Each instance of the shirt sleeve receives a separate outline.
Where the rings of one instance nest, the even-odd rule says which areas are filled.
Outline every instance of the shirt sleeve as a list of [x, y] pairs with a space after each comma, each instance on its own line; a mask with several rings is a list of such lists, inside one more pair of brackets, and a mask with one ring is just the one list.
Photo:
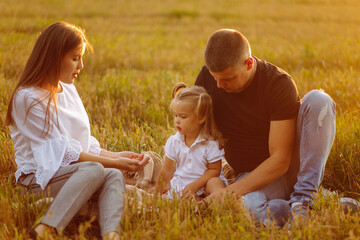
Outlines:
[[298, 110], [300, 106], [300, 101], [297, 89], [295, 84], [291, 77], [284, 75], [278, 79], [274, 82], [274, 86], [272, 89], [270, 96], [271, 96], [270, 101], [270, 121], [277, 120], [283, 120], [292, 118], [297, 116]]
[[176, 161], [177, 157], [176, 159], [176, 149], [177, 149], [176, 147], [175, 138], [174, 136], [170, 136], [165, 145], [164, 152], [165, 150], [165, 156], [172, 160]]
[[73, 139], [69, 139], [60, 132], [55, 121], [54, 111], [52, 105], [50, 108], [53, 117], [49, 119], [48, 124], [45, 122], [46, 110], [46, 105], [47, 101], [43, 102], [36, 98], [33, 92], [28, 92], [20, 90], [14, 99], [13, 112], [14, 121], [19, 131], [25, 140], [30, 145], [36, 167], [35, 177], [37, 182], [43, 190], [60, 166], [67, 165], [74, 161], [77, 161], [82, 151], [80, 143]]
[[211, 163], [221, 160], [224, 156], [224, 149], [219, 149], [219, 145], [217, 141], [209, 141], [207, 151], [207, 160], [210, 164]]
[[99, 156], [102, 149], [100, 148], [100, 144], [98, 140], [95, 137], [91, 136], [90, 137], [90, 142], [89, 149], [89, 153], [91, 153], [95, 155]]

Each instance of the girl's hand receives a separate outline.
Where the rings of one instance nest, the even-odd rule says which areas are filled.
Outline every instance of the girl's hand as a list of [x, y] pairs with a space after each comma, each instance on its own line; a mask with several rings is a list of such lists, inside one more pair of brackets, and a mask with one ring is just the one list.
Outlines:
[[156, 186], [153, 186], [147, 189], [146, 190], [147, 192], [152, 194], [156, 193]]
[[183, 190], [181, 196], [182, 199], [187, 199], [192, 198], [192, 196], [196, 194], [199, 189], [196, 183], [195, 182], [188, 184]]
[[154, 186], [147, 189], [145, 190], [148, 192], [153, 194], [157, 194], [158, 193], [163, 194], [167, 192], [170, 188], [170, 186], [171, 185], [167, 184], [165, 185], [162, 187], [161, 187], [157, 185]]

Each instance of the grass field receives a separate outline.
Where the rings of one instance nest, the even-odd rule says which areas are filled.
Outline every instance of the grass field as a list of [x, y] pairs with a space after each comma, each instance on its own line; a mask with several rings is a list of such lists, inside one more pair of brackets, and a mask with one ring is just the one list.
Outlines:
[[[157, 1], [135, 0], [131, 1], [59, 0], [1, 0], [0, 5], [0, 222], [0, 239], [24, 239], [26, 228], [36, 221], [47, 206], [30, 205], [35, 199], [20, 197], [14, 193], [14, 173], [16, 169], [13, 147], [8, 127], [4, 123], [8, 100], [40, 31], [53, 22], [63, 20], [84, 28], [94, 49], [94, 54], [85, 54], [85, 67], [76, 83], [77, 88], [90, 118], [93, 135], [99, 139], [102, 147], [110, 150], [153, 151], [163, 154], [163, 146], [169, 134], [173, 132], [171, 115], [168, 106], [173, 85], [179, 81], [192, 85], [204, 62], [204, 47], [211, 33], [220, 28], [234, 28], [245, 34], [251, 43], [254, 56], [270, 61], [290, 73], [294, 78], [301, 96], [313, 88], [321, 88], [331, 95], [337, 105], [337, 127], [336, 138], [327, 165], [323, 186], [345, 196], [360, 198], [360, 49], [360, 2], [355, 0], [275, 0], [250, 1], [228, 0], [219, 1], [207, 0], [165, 0]], [[195, 214], [195, 206], [189, 202], [170, 202], [147, 198], [139, 212], [136, 204], [128, 205], [122, 225], [123, 239], [331, 239], [360, 239], [360, 212], [346, 215], [339, 210], [334, 198], [318, 198], [311, 216], [305, 220], [296, 222], [289, 228], [278, 228], [274, 226], [261, 227], [249, 220], [239, 204], [230, 201], [220, 208], [210, 208]], [[98, 234], [98, 225], [76, 218], [62, 236], [52, 236], [49, 238], [92, 239]], [[144, 211], [151, 206], [159, 211]]]

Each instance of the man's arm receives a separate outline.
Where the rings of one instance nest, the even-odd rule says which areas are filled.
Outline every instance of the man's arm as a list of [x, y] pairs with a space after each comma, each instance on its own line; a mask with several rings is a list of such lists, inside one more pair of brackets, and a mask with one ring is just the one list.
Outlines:
[[269, 147], [270, 157], [263, 162], [248, 175], [235, 183], [228, 186], [227, 190], [241, 196], [260, 189], [285, 174], [288, 169], [292, 156], [292, 152], [295, 140], [296, 124], [296, 118], [293, 119], [277, 121], [271, 121], [270, 125], [269, 142]]
[[[278, 121], [271, 121], [270, 125], [269, 142], [269, 147], [270, 157], [263, 162], [248, 175], [236, 182], [228, 186], [225, 190], [230, 193], [234, 193], [238, 197], [254, 191], [258, 190], [267, 185], [281, 176], [287, 171], [292, 157], [292, 152], [295, 140], [296, 126], [296, 118]], [[208, 196], [209, 200], [214, 199], [221, 200], [223, 196], [224, 192], [216, 192]]]

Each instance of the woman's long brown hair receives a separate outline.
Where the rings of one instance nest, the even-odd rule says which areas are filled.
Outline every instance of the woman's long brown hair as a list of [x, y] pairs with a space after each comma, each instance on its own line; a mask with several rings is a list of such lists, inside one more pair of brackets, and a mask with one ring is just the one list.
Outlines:
[[[17, 84], [12, 94], [8, 107], [6, 119], [6, 124], [11, 125], [15, 124], [12, 114], [14, 99], [18, 91], [23, 88], [32, 87], [39, 87], [48, 91], [48, 93], [46, 97], [31, 105], [27, 110], [26, 117], [33, 106], [42, 102], [46, 102], [46, 112], [44, 122], [43, 134], [47, 135], [50, 130], [50, 122], [52, 118], [50, 108], [53, 101], [57, 115], [56, 98], [56, 94], [59, 82], [61, 62], [66, 53], [83, 44], [84, 44], [91, 49], [83, 30], [71, 24], [64, 22], [56, 22], [45, 29], [40, 35], [37, 40], [18, 83]], [[56, 118], [57, 125], [58, 124], [57, 117]]]

